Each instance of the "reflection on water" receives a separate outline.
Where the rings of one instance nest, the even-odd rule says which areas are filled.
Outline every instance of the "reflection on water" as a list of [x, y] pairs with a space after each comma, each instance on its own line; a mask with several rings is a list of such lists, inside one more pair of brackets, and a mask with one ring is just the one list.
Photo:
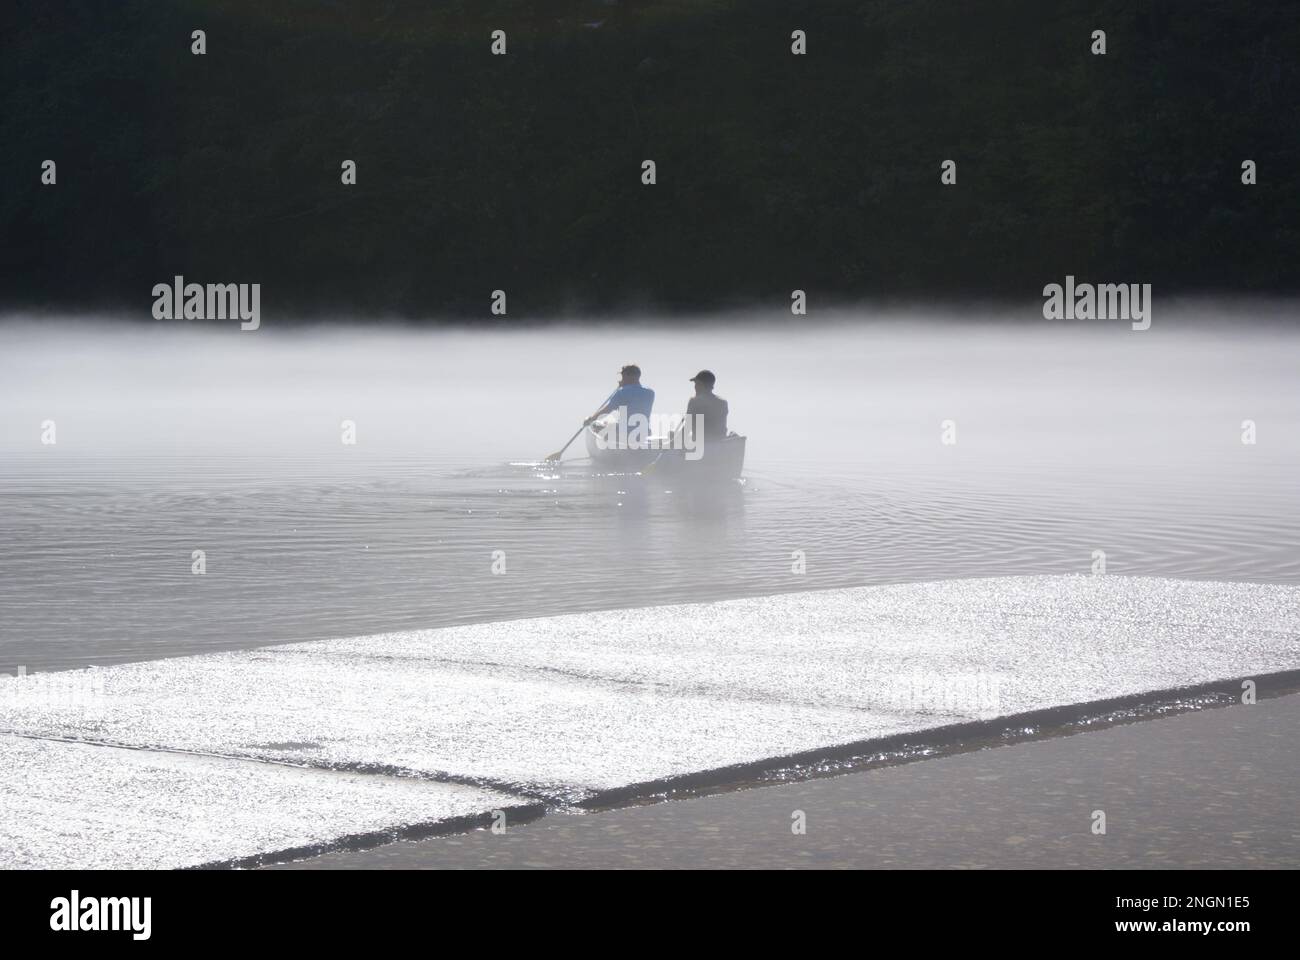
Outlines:
[[[1113, 472], [1082, 485], [1072, 471], [1055, 467], [1010, 473], [995, 466], [925, 476], [855, 467], [813, 472], [794, 464], [759, 465], [744, 482], [670, 491], [638, 477], [591, 477], [569, 466], [558, 475], [523, 466], [476, 467], [427, 461], [373, 462], [366, 471], [315, 462], [146, 461], [77, 463], [69, 457], [57, 465], [27, 463], [1, 477], [0, 601], [5, 659], [35, 669], [408, 628], [868, 583], [1019, 573], [1088, 572], [1094, 549], [1105, 549], [1110, 573], [1300, 582], [1300, 523], [1294, 484], [1285, 471], [1261, 477], [1258, 465], [1212, 473]], [[206, 574], [191, 574], [192, 550], [206, 551]], [[492, 574], [494, 551], [504, 551], [505, 573]], [[803, 551], [806, 572], [796, 575], [796, 551]]]
[[[1251, 332], [1239, 326], [1229, 338], [1203, 329], [1145, 339], [1110, 330], [930, 329], [758, 331], [739, 342], [727, 331], [657, 331], [643, 343], [560, 330], [514, 334], [300, 333], [258, 342], [182, 334], [0, 330], [0, 669], [43, 669], [418, 627], [871, 583], [1009, 574], [1088, 572], [1103, 549], [1109, 573], [1300, 583], [1300, 414], [1294, 370], [1300, 337], [1284, 328]], [[594, 475], [582, 460], [547, 468], [533, 459], [558, 445], [625, 359], [638, 359], [666, 405], [672, 403], [674, 378], [711, 365], [750, 445], [744, 482], [672, 489], [654, 477]], [[359, 444], [341, 447], [337, 428], [344, 417], [357, 421]], [[939, 444], [939, 423], [949, 417], [959, 424], [956, 447]], [[41, 448], [38, 425], [58, 420], [58, 446]], [[1245, 419], [1258, 423], [1258, 444], [1239, 442]], [[196, 549], [206, 551], [206, 574], [190, 573]], [[493, 574], [493, 551], [504, 551], [505, 572]]]

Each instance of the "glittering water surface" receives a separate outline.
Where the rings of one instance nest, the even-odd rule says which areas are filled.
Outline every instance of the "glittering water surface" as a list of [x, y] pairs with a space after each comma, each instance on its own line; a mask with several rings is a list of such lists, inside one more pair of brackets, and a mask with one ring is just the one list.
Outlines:
[[[572, 612], [878, 583], [995, 575], [1088, 572], [1102, 549], [1109, 573], [1300, 583], [1300, 395], [1295, 374], [1300, 332], [1255, 316], [1188, 308], [1166, 314], [1145, 334], [1116, 323], [1044, 328], [982, 322], [961, 326], [890, 316], [856, 328], [830, 325], [488, 332], [358, 328], [283, 332], [8, 323], [0, 336], [0, 663], [44, 670], [273, 643]], [[537, 466], [603, 398], [620, 363], [639, 361], [664, 413], [683, 409], [694, 370], [710, 365], [732, 407], [732, 427], [750, 436], [744, 484], [676, 491], [641, 477], [592, 477], [577, 443], [558, 472]], [[941, 444], [941, 421], [955, 420], [957, 444]], [[356, 423], [357, 445], [341, 443], [341, 421]], [[57, 444], [40, 444], [43, 421], [56, 422]], [[191, 574], [193, 550], [206, 551], [206, 575]], [[1242, 421], [1255, 421], [1258, 442], [1242, 444]], [[492, 575], [493, 551], [504, 551], [505, 575]]]
[[[844, 747], [855, 756], [889, 736], [938, 736], [954, 724], [1294, 669], [1300, 662], [1300, 586], [1075, 575], [1068, 577], [1006, 577], [867, 587], [469, 625], [184, 657], [0, 680], [0, 851], [0, 866], [189, 863], [245, 858], [368, 831], [394, 835], [424, 823], [507, 808], [606, 800], [620, 793], [654, 797], [682, 778]], [[373, 776], [331, 783], [288, 776], [288, 766]], [[175, 752], [212, 762], [177, 763]], [[245, 791], [259, 795], [257, 807], [243, 803]], [[72, 740], [98, 744], [89, 755]]]

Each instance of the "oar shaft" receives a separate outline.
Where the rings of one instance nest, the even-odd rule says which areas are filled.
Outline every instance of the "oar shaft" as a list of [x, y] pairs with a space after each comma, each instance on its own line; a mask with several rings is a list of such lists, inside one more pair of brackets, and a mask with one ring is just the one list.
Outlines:
[[568, 448], [573, 443], [586, 427], [585, 424], [576, 431], [554, 457], [553, 459], [558, 460]]
[[[560, 450], [546, 459], [551, 461], [558, 461], [569, 447], [587, 427], [587, 423], [585, 423], [574, 433]], [[602, 409], [617, 393], [617, 389], [611, 393], [601, 405]]]

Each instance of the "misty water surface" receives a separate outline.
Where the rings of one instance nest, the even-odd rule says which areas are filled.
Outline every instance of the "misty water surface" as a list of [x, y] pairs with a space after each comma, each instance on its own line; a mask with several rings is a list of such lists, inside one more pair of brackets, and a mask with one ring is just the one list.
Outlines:
[[[1134, 333], [1125, 322], [1033, 323], [1033, 309], [959, 318], [917, 313], [849, 312], [836, 323], [704, 322], [664, 326], [622, 318], [617, 327], [428, 330], [360, 324], [241, 333], [236, 324], [193, 327], [11, 318], [0, 331], [0, 665], [45, 669], [473, 621], [880, 582], [1028, 573], [1090, 572], [1099, 549], [1110, 573], [1300, 583], [1300, 397], [1296, 375], [1300, 338], [1290, 306], [1158, 308], [1150, 331]], [[696, 370], [713, 368], [736, 430], [750, 436], [744, 483], [705, 490], [673, 490], [641, 477], [592, 477], [576, 444], [559, 471], [537, 467], [609, 393], [622, 363], [640, 363], [662, 413], [684, 410]], [[358, 444], [341, 443], [341, 421], [355, 421]], [[956, 421], [956, 445], [940, 443], [943, 420]], [[206, 551], [207, 574], [190, 573], [194, 549]], [[1258, 442], [1242, 444], [1242, 421], [1255, 421]], [[506, 551], [506, 575], [490, 572], [495, 550]], [[40, 443], [45, 420], [55, 421], [57, 444]], [[804, 553], [806, 573], [793, 573], [795, 550]]]

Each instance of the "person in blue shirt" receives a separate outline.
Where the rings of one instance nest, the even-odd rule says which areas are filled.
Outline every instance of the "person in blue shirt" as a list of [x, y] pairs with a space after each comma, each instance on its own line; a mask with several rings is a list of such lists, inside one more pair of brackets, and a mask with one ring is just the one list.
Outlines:
[[640, 414], [648, 423], [651, 413], [655, 395], [653, 390], [640, 385], [641, 369], [636, 364], [630, 364], [621, 368], [618, 388], [600, 409], [585, 420], [583, 424], [588, 425], [601, 417], [618, 410], [623, 410], [620, 415], [626, 424], [632, 416]]

